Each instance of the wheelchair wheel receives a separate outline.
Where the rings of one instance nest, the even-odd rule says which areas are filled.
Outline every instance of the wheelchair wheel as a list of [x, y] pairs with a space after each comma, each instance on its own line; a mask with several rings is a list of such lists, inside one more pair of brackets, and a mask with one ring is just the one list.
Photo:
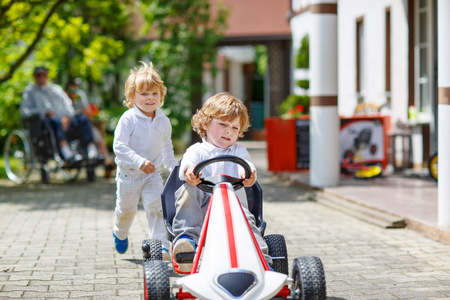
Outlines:
[[88, 182], [94, 182], [96, 177], [95, 170], [95, 168], [91, 167], [87, 167], [86, 169], [86, 173]]
[[35, 163], [32, 151], [31, 143], [26, 133], [22, 130], [13, 130], [7, 138], [5, 143], [4, 152], [4, 156], [5, 170], [8, 178], [16, 183], [20, 184], [26, 182], [33, 168]]

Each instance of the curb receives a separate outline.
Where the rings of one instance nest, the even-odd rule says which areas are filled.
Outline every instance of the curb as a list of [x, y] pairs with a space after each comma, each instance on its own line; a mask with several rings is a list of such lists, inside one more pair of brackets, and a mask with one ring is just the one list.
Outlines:
[[324, 188], [313, 187], [306, 183], [298, 180], [288, 174], [278, 173], [274, 175], [281, 180], [287, 181], [301, 188], [308, 190], [310, 194], [309, 199], [337, 210], [361, 220], [386, 229], [408, 229], [423, 235], [428, 238], [439, 241], [446, 244], [450, 244], [450, 228], [444, 228], [440, 227], [435, 224], [430, 224], [417, 219], [405, 216], [396, 215], [373, 206], [369, 206], [354, 200], [328, 192]]
[[310, 193], [309, 199], [317, 202], [323, 205], [327, 206], [351, 216], [366, 222], [383, 228], [390, 229], [398, 229], [405, 228], [407, 224], [404, 219], [399, 216], [378, 211], [349, 201], [342, 198], [331, 195], [321, 191]]

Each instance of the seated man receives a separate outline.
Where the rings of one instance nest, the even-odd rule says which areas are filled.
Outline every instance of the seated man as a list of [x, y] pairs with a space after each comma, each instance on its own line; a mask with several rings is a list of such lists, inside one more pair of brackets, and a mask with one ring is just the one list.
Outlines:
[[97, 146], [99, 154], [99, 157], [103, 158], [105, 162], [105, 177], [109, 178], [114, 167], [114, 163], [110, 154], [109, 153], [105, 140], [101, 131], [92, 120], [96, 116], [91, 108], [92, 104], [89, 103], [86, 93], [82, 90], [76, 82], [71, 81], [66, 84], [66, 92], [69, 97], [72, 101], [73, 106], [75, 110], [75, 115], [83, 114], [91, 121], [93, 136]]
[[60, 86], [52, 83], [48, 83], [48, 69], [44, 67], [37, 67], [34, 71], [34, 77], [35, 83], [27, 86], [24, 91], [20, 108], [21, 113], [24, 118], [35, 114], [39, 114], [42, 120], [49, 123], [55, 133], [56, 140], [59, 144], [63, 158], [71, 164], [76, 164], [82, 159], [80, 155], [76, 155], [69, 146], [66, 134], [70, 129], [78, 133], [87, 146], [87, 150], [88, 158], [93, 159], [97, 157], [98, 152], [94, 142], [93, 134], [89, 120], [83, 115], [75, 116], [71, 100]]

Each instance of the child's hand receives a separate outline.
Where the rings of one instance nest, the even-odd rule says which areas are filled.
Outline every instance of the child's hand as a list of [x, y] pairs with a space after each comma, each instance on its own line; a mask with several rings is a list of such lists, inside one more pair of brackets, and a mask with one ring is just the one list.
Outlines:
[[188, 167], [185, 172], [186, 180], [186, 181], [189, 185], [196, 186], [200, 183], [201, 183], [201, 179], [200, 178], [202, 174], [201, 172], [200, 172], [198, 177], [196, 177], [193, 171], [194, 169], [194, 167]]
[[241, 178], [244, 179], [243, 184], [245, 185], [243, 186], [249, 187], [253, 185], [256, 181], [256, 170], [252, 170], [251, 176], [250, 177], [246, 179], [245, 172], [245, 171], [241, 173]]
[[146, 160], [142, 166], [141, 165], [140, 170], [144, 172], [145, 174], [149, 174], [155, 172], [155, 168], [154, 164], [147, 160]]

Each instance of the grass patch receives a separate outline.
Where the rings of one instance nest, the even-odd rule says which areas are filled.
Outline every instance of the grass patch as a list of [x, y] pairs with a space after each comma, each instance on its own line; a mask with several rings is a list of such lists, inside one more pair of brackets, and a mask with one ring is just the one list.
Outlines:
[[0, 157], [0, 179], [7, 179], [7, 175], [6, 174], [4, 164], [4, 158], [2, 157]]

